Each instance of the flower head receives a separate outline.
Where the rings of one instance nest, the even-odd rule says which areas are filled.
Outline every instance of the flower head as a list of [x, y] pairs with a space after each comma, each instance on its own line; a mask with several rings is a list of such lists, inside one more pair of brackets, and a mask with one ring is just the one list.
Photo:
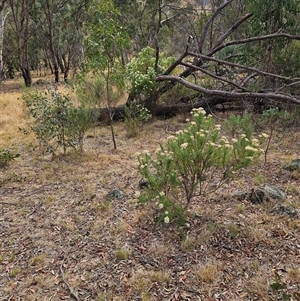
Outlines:
[[261, 136], [265, 138], [268, 138], [268, 134], [264, 133], [262, 133]]
[[248, 144], [245, 148], [245, 150], [254, 152], [258, 152], [258, 149], [253, 147], [249, 145]]
[[184, 143], [180, 145], [181, 149], [183, 149], [187, 148], [188, 144], [187, 142], [185, 143]]

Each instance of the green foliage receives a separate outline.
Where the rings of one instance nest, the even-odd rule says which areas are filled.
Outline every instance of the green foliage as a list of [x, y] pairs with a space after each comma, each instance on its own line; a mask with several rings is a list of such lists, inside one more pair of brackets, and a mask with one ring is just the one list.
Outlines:
[[75, 135], [74, 136], [77, 140], [77, 141], [80, 151], [83, 151], [83, 138], [87, 131], [93, 127], [99, 116], [99, 114], [97, 110], [84, 107], [80, 106], [81, 107], [74, 108], [70, 110], [69, 115], [69, 123], [71, 136]]
[[86, 49], [85, 54], [87, 58], [85, 68], [87, 73], [90, 71], [95, 74], [101, 74], [105, 80], [105, 87], [107, 99], [107, 106], [110, 117], [110, 124], [113, 144], [115, 149], [117, 148], [114, 131], [111, 108], [111, 92], [110, 88], [114, 86], [122, 90], [125, 86], [125, 75], [124, 77], [125, 68], [123, 62], [123, 53], [124, 49], [128, 48], [130, 44], [130, 40], [126, 31], [121, 25], [119, 21], [120, 13], [115, 7], [113, 1], [109, 0], [94, 0], [90, 6], [91, 20], [85, 25], [86, 35], [85, 43]]
[[[81, 74], [77, 76], [75, 88], [78, 99], [81, 105], [85, 107], [96, 108], [106, 107], [106, 102], [108, 97], [105, 79], [101, 74], [97, 75], [91, 77], [90, 75]], [[110, 99], [112, 103], [117, 103], [123, 95], [123, 91], [118, 89], [118, 87], [109, 84], [108, 91]]]
[[[141, 100], [154, 94], [160, 84], [155, 81], [156, 73], [154, 68], [155, 64], [155, 60], [154, 49], [148, 46], [141, 51], [136, 58], [131, 61], [127, 66], [126, 73], [127, 78], [129, 81], [129, 85], [128, 87], [129, 93], [133, 95], [140, 100]], [[158, 73], [160, 73], [174, 61], [174, 58], [161, 54], [158, 65]]]
[[84, 74], [79, 74], [76, 79], [76, 85], [75, 89], [80, 103], [83, 105], [91, 107], [97, 107], [95, 106], [101, 107], [104, 102], [105, 104], [106, 95], [105, 82], [104, 78], [100, 76], [90, 77], [89, 78]]
[[233, 114], [228, 117], [223, 123], [224, 129], [228, 131], [232, 137], [233, 139], [242, 133], [246, 133], [245, 134], [248, 139], [252, 136], [254, 129], [252, 121], [251, 116], [246, 110], [242, 115], [237, 115]]
[[[177, 225], [182, 225], [186, 222], [187, 214], [187, 208], [192, 198], [197, 195], [202, 195], [218, 188], [226, 181], [238, 170], [251, 164], [256, 161], [262, 152], [258, 147], [264, 142], [265, 136], [261, 136], [259, 140], [248, 135], [244, 131], [237, 137], [230, 140], [226, 137], [221, 135], [221, 125], [214, 123], [212, 116], [205, 116], [205, 111], [202, 109], [194, 109], [192, 112], [193, 121], [188, 121], [188, 126], [183, 130], [178, 131], [175, 135], [168, 138], [167, 142], [156, 151], [155, 155], [151, 156], [149, 152], [145, 152], [138, 157], [139, 171], [148, 184], [139, 198], [139, 202], [154, 202], [157, 210], [156, 221], [168, 223], [173, 220]], [[216, 182], [216, 187], [212, 189], [212, 182]]]
[[274, 282], [270, 284], [270, 288], [274, 291], [279, 293], [281, 298], [281, 300], [299, 300], [300, 296], [300, 292], [294, 292], [291, 294], [290, 295], [287, 291], [287, 284], [283, 282], [280, 275], [275, 270], [274, 274], [275, 272]]
[[142, 105], [140, 104], [136, 104], [135, 102], [131, 102], [130, 104], [125, 106], [125, 122], [126, 126], [127, 134], [128, 137], [132, 137], [137, 136], [139, 132], [142, 125], [151, 119], [152, 116], [149, 110]]
[[62, 147], [65, 155], [67, 148], [76, 148], [77, 144], [82, 151], [83, 143], [83, 137], [87, 130], [91, 128], [99, 116], [95, 111], [84, 107], [75, 107], [69, 97], [53, 90], [46, 92], [37, 91], [24, 93], [22, 97], [27, 107], [30, 116], [34, 118], [34, 123], [32, 126], [32, 130], [36, 135], [41, 147], [45, 148], [46, 151], [54, 154], [59, 147]]
[[120, 13], [114, 6], [113, 2], [105, 0], [106, 1], [94, 1], [90, 7], [91, 18], [88, 23], [85, 24], [86, 37], [84, 42], [86, 47], [85, 53], [87, 61], [85, 67], [86, 71], [91, 71], [94, 73], [100, 73], [105, 76], [107, 81], [120, 87], [124, 87], [124, 73], [125, 69], [122, 63], [122, 51], [129, 46], [129, 41], [128, 34], [119, 22]]
[[273, 108], [263, 112], [260, 119], [261, 119], [262, 124], [266, 125], [264, 126], [270, 128], [270, 132], [268, 137], [267, 144], [265, 151], [265, 165], [267, 162], [267, 155], [273, 135], [275, 129], [280, 123], [281, 121], [283, 124], [288, 120], [289, 116], [289, 115], [286, 111], [280, 110], [277, 108]]
[[280, 49], [278, 53], [274, 58], [274, 64], [279, 73], [285, 76], [294, 76], [299, 77], [300, 63], [299, 55], [300, 49], [300, 41], [293, 41], [289, 43], [286, 43], [284, 47]]
[[279, 30], [291, 30], [297, 26], [297, 22], [296, 17], [299, 7], [299, 1], [295, 0], [280, 0], [276, 1], [270, 0], [246, 0], [245, 2], [248, 6], [250, 10], [254, 15], [252, 19], [252, 27], [256, 33], [259, 32], [260, 34], [265, 33], [275, 32]]
[[4, 149], [6, 150], [0, 150], [0, 168], [2, 168], [8, 165], [8, 163], [12, 161], [16, 158], [20, 156], [20, 154], [12, 152], [10, 150]]

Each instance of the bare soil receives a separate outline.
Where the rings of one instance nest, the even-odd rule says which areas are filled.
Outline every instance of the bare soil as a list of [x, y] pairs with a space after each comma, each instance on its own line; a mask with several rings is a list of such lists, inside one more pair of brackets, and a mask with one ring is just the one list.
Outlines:
[[[20, 141], [17, 146], [21, 156], [4, 169], [0, 169], [0, 299], [9, 301], [24, 300], [144, 300], [186, 301], [245, 300], [300, 300], [300, 226], [299, 215], [294, 217], [276, 213], [273, 208], [281, 201], [272, 200], [261, 204], [253, 204], [245, 200], [240, 201], [234, 196], [237, 191], [247, 191], [264, 183], [273, 185], [286, 191], [288, 196], [284, 204], [300, 210], [300, 181], [282, 169], [282, 165], [299, 156], [299, 128], [290, 128], [277, 133], [272, 142], [267, 164], [262, 161], [252, 167], [242, 171], [228, 184], [212, 195], [193, 199], [191, 206], [190, 228], [177, 229], [173, 224], [157, 225], [152, 222], [152, 206], [137, 204], [138, 184], [140, 177], [137, 172], [136, 153], [145, 150], [154, 151], [165, 138], [183, 126], [177, 118], [166, 121], [154, 121], [145, 127], [138, 137], [128, 139], [122, 123], [115, 124], [118, 149], [113, 151], [109, 127], [97, 128], [85, 141], [85, 150], [83, 155], [71, 151], [67, 156], [52, 157], [39, 151], [34, 140], [30, 143]], [[114, 188], [122, 189], [127, 196], [121, 199], [107, 199], [107, 193]]]

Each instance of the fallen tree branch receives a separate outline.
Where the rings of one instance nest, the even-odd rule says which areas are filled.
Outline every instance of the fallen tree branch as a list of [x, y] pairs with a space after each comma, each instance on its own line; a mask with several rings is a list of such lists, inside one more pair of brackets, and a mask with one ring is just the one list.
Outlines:
[[[242, 91], [247, 91], [247, 89], [227, 79], [220, 76], [218, 76], [208, 71], [203, 68], [195, 66], [194, 67], [195, 69], [200, 71], [205, 74], [209, 75], [209, 76], [218, 80], [229, 84], [241, 90]], [[182, 63], [180, 64], [188, 67], [192, 67], [193, 65], [186, 63]]]
[[[203, 60], [204, 61], [206, 60], [216, 62], [220, 64], [221, 64], [233, 67], [238, 68], [245, 70], [254, 72], [262, 75], [280, 79], [290, 81], [295, 80], [299, 80], [299, 78], [294, 78], [278, 75], [280, 74], [276, 74], [263, 71], [254, 67], [247, 66], [219, 59], [215, 58], [205, 55], [188, 52], [187, 55], [190, 55], [194, 57], [201, 57]], [[195, 68], [196, 70], [196, 68], [193, 64], [193, 68]], [[180, 63], [183, 64], [185, 63]]]
[[164, 75], [160, 75], [155, 79], [158, 81], [168, 81], [177, 82], [183, 85], [188, 88], [201, 92], [207, 95], [229, 98], [262, 98], [266, 99], [266, 98], [278, 100], [291, 102], [296, 104], [300, 104], [300, 99], [293, 96], [282, 93], [264, 92], [241, 92], [231, 91], [213, 90], [204, 88], [195, 84], [189, 82], [183, 78], [176, 76]]
[[234, 31], [243, 23], [253, 15], [253, 13], [249, 13], [247, 14], [241, 18], [232, 26], [221, 36], [213, 47], [212, 46], [211, 52], [215, 51], [213, 50], [218, 48], [230, 34]]
[[207, 22], [205, 26], [202, 34], [200, 39], [198, 43], [198, 50], [200, 53], [202, 52], [204, 43], [208, 33], [208, 31], [211, 25], [215, 19], [224, 8], [230, 4], [233, 0], [229, 0], [219, 7], [215, 11]]

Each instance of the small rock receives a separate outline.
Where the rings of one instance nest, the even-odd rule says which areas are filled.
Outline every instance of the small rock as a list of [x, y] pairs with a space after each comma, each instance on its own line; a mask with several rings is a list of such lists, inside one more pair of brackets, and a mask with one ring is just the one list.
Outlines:
[[262, 203], [270, 200], [271, 199], [275, 199], [283, 201], [286, 199], [286, 193], [282, 190], [276, 187], [267, 185], [263, 185], [255, 189], [253, 188], [247, 196], [248, 200], [255, 204], [258, 203]]
[[287, 198], [286, 193], [282, 190], [276, 187], [267, 185], [260, 186], [260, 188], [264, 190], [268, 193], [268, 194], [270, 198], [281, 200], [283, 201], [284, 200]]
[[283, 167], [284, 170], [287, 170], [291, 172], [298, 170], [296, 171], [300, 171], [300, 158], [296, 158], [298, 159], [295, 159], [288, 164]]
[[112, 189], [111, 192], [110, 190], [106, 196], [107, 198], [112, 199], [121, 199], [125, 197], [126, 195], [122, 190], [118, 189]]
[[264, 190], [260, 188], [254, 189], [253, 187], [248, 195], [247, 194], [247, 199], [254, 204], [262, 203], [267, 201], [269, 200], [269, 196], [267, 192]]
[[140, 180], [139, 183], [139, 188], [143, 189], [149, 187], [149, 182], [145, 179], [144, 178]]
[[287, 206], [281, 205], [279, 206], [275, 206], [273, 210], [273, 212], [276, 212], [278, 214], [282, 214], [287, 215], [293, 217], [297, 216], [298, 214], [297, 210], [294, 208], [290, 206]]
[[235, 197], [240, 201], [242, 201], [246, 199], [248, 195], [248, 193], [242, 191], [238, 191], [238, 192], [234, 194], [234, 198]]

